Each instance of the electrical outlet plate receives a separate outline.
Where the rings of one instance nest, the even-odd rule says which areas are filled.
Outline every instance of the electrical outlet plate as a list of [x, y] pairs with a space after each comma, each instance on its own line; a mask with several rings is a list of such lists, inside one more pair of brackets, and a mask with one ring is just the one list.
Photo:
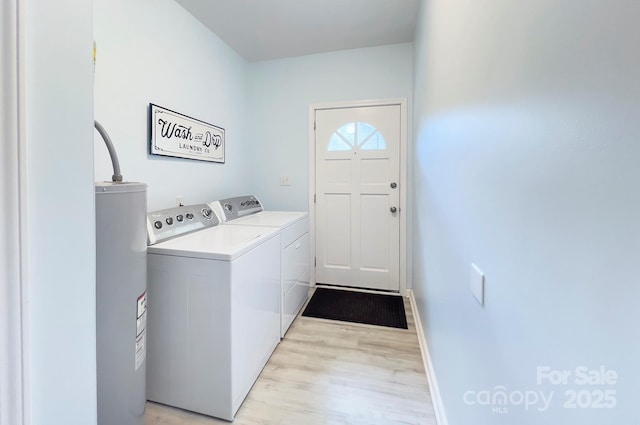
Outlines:
[[280, 185], [283, 186], [287, 186], [291, 185], [290, 181], [290, 177], [287, 175], [281, 175], [280, 178]]
[[470, 269], [470, 288], [473, 295], [477, 302], [482, 306], [484, 306], [484, 283], [485, 285], [484, 273], [476, 265], [472, 263]]

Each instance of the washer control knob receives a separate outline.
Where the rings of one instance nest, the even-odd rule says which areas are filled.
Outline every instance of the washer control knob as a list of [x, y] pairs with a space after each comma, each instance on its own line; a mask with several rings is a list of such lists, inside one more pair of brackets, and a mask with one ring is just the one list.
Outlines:
[[202, 212], [202, 214], [205, 218], [210, 220], [212, 217], [212, 210], [207, 208], [203, 208], [201, 212]]
[[192, 220], [194, 217], [194, 215], [192, 213], [188, 212], [187, 211], [186, 215], [185, 215], [188, 220]]
[[184, 216], [181, 214], [180, 214], [176, 216], [176, 220], [179, 222], [182, 222], [184, 220]]
[[154, 227], [157, 229], [161, 229], [163, 226], [162, 222], [158, 220], [154, 222]]
[[168, 217], [167, 219], [166, 217], [166, 221], [167, 225], [172, 225], [173, 223], [173, 219], [172, 217]]
[[233, 206], [229, 203], [225, 203], [224, 205], [224, 209], [228, 211], [228, 212], [232, 212], [233, 210]]

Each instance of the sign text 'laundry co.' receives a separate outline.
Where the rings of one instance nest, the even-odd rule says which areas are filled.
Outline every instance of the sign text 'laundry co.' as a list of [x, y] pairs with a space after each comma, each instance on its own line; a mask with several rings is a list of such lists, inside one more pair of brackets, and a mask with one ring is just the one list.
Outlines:
[[151, 132], [150, 149], [151, 154], [225, 163], [225, 129], [150, 103], [150, 128]]

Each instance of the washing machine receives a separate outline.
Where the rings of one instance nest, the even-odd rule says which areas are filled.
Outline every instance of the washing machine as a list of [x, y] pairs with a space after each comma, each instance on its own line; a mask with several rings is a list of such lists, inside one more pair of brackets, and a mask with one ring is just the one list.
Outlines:
[[149, 239], [148, 254], [148, 317], [147, 398], [152, 401], [231, 421], [280, 340], [280, 235], [276, 228], [263, 226], [223, 226], [207, 204], [166, 209], [149, 213], [147, 222]]
[[245, 226], [267, 226], [277, 228], [281, 236], [281, 301], [280, 334], [282, 338], [308, 298], [310, 269], [309, 256], [309, 220], [307, 212], [276, 211], [264, 210], [263, 205], [254, 195], [248, 195], [224, 199], [210, 203], [211, 207], [221, 219], [224, 225]]

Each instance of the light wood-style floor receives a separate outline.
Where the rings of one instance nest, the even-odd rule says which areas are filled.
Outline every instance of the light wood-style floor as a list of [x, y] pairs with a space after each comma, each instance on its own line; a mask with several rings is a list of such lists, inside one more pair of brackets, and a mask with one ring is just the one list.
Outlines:
[[[347, 323], [299, 316], [277, 348], [238, 412], [232, 424], [243, 425], [322, 425], [326, 424], [373, 425], [409, 424], [436, 425], [435, 417], [419, 347], [410, 303], [405, 297], [405, 308], [407, 312], [408, 330]], [[149, 402], [145, 417], [145, 425], [209, 425], [230, 423], [225, 421]]]

